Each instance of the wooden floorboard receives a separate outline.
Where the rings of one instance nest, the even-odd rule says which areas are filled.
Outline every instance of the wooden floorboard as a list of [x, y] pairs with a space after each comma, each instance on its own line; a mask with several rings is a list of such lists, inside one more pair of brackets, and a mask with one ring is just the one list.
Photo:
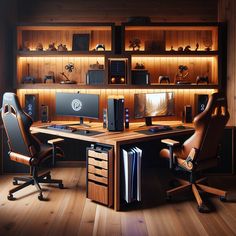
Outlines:
[[210, 184], [230, 191], [232, 201], [224, 203], [215, 198], [210, 199], [215, 208], [211, 213], [206, 214], [202, 214], [197, 211], [197, 205], [193, 197], [189, 194], [184, 197], [179, 197], [171, 203], [165, 202], [164, 195], [164, 188], [166, 188], [169, 177], [165, 170], [151, 169], [143, 173], [143, 186], [142, 190], [143, 204], [132, 204], [121, 211], [117, 212], [104, 206], [95, 203], [86, 198], [86, 168], [65, 167], [55, 168], [52, 172], [52, 178], [63, 179], [65, 189], [59, 189], [55, 187], [44, 186], [44, 195], [49, 201], [38, 201], [34, 185], [15, 193], [16, 201], [8, 201], [7, 196], [8, 190], [12, 188], [12, 179], [13, 175], [6, 175], [0, 176], [0, 235], [60, 235], [128, 235], [179, 235], [183, 236], [208, 235], [236, 235], [236, 203], [235, 199], [236, 187], [236, 176], [210, 177]]

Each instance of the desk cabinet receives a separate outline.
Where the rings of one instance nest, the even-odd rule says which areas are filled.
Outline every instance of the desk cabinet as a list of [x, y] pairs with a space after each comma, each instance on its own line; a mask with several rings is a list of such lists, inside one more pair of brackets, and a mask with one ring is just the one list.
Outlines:
[[96, 146], [92, 145], [93, 146], [87, 149], [87, 156], [86, 160], [87, 170], [87, 198], [111, 207], [113, 204], [113, 148], [109, 146], [97, 145]]

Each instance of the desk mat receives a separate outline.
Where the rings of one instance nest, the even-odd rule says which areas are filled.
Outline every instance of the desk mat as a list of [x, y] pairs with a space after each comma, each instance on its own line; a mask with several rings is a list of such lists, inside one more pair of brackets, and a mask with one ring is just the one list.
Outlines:
[[[68, 133], [81, 135], [88, 136], [92, 136], [104, 133], [105, 132], [98, 131], [87, 129], [85, 129], [89, 131], [88, 133], [84, 133], [84, 130], [80, 129], [76, 130], [77, 131], [71, 132], [63, 131], [63, 128], [62, 130], [58, 129], [58, 130], [55, 129], [54, 131], [59, 131], [64, 133]], [[47, 127], [43, 127], [41, 128], [47, 129]]]
[[145, 130], [139, 130], [133, 132], [135, 132], [147, 135], [150, 135], [164, 133], [181, 131], [190, 130], [194, 130], [194, 129], [190, 127], [186, 127], [186, 125], [184, 129], [174, 128], [169, 129], [165, 130], [159, 130], [156, 132], [152, 132], [147, 129]]

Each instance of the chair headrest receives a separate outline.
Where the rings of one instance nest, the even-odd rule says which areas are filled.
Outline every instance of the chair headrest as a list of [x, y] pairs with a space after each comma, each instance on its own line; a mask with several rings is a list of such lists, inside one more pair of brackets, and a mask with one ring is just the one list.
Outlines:
[[3, 96], [2, 107], [6, 106], [4, 105], [9, 105], [15, 108], [15, 110], [19, 112], [19, 111], [23, 110], [22, 109], [19, 102], [18, 98], [15, 93], [7, 92], [6, 93], [5, 92]]

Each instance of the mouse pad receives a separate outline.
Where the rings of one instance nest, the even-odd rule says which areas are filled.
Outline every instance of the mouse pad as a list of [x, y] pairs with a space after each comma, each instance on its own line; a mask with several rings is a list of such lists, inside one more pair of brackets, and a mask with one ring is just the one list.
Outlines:
[[159, 130], [156, 132], [152, 132], [147, 129], [145, 130], [139, 130], [133, 132], [135, 132], [147, 135], [151, 135], [156, 134], [170, 132], [177, 131], [192, 130], [194, 129], [190, 127], [186, 127], [186, 125], [184, 129], [180, 129], [174, 128], [167, 130]]
[[[63, 131], [63, 129], [61, 130], [57, 129], [59, 130], [55, 130], [58, 131], [66, 133], [69, 133], [81, 135], [88, 136], [92, 136], [104, 133], [104, 132], [91, 130], [87, 130], [90, 132], [88, 133], [84, 133], [84, 132], [81, 128], [81, 130], [79, 129], [73, 132], [71, 132]], [[47, 129], [47, 127], [40, 127], [43, 128]]]

